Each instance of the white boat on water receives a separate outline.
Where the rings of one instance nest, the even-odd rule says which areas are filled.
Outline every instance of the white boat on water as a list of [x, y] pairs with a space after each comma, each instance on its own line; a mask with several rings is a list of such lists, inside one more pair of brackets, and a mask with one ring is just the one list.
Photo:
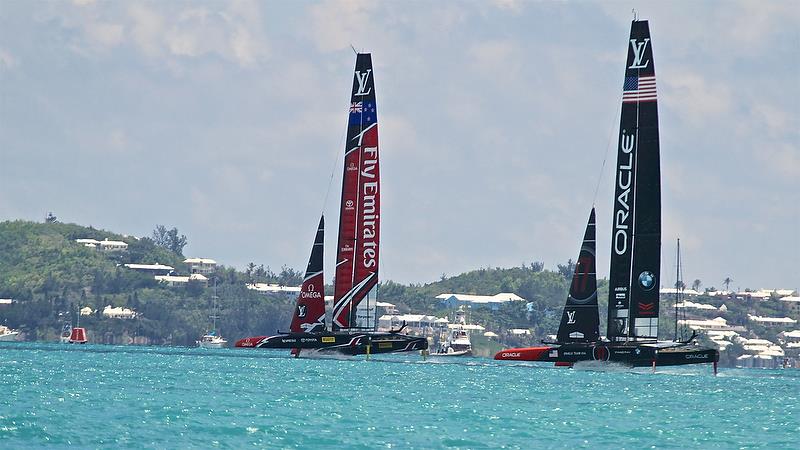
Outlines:
[[72, 328], [71, 324], [67, 323], [68, 324], [65, 324], [62, 330], [59, 340], [62, 343], [69, 343], [72, 332]]
[[0, 341], [5, 342], [16, 341], [20, 331], [13, 330], [4, 325], [0, 325]]
[[437, 352], [429, 354], [432, 356], [470, 356], [472, 352], [471, 342], [468, 332], [460, 327], [451, 329], [447, 338], [439, 347]]
[[466, 322], [465, 310], [461, 307], [456, 311], [455, 324], [449, 326], [451, 327], [445, 340], [441, 341], [436, 351], [430, 354], [432, 356], [470, 356], [472, 352], [471, 342], [469, 334], [465, 328]]
[[222, 348], [226, 346], [227, 342], [225, 339], [215, 334], [217, 333], [213, 330], [206, 334], [199, 340], [197, 342], [198, 346], [202, 348]]
[[212, 329], [202, 336], [200, 340], [196, 341], [197, 345], [202, 348], [222, 348], [226, 346], [227, 342], [223, 337], [218, 335], [216, 330], [217, 308], [216, 281], [215, 279], [214, 282], [213, 309], [213, 313], [210, 317], [212, 320]]

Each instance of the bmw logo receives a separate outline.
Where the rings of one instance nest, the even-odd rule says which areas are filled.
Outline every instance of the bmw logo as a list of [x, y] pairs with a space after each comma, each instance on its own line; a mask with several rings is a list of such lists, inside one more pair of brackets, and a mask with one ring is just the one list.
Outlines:
[[655, 276], [652, 272], [648, 271], [644, 271], [639, 275], [638, 279], [639, 283], [643, 290], [651, 290], [655, 285]]

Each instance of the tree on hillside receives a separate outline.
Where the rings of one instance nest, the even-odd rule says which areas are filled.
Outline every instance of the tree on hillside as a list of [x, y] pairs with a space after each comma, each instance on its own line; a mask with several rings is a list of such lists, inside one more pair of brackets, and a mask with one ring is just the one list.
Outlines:
[[699, 290], [702, 285], [702, 284], [701, 280], [697, 279], [695, 279], [692, 283], [692, 289], [696, 291], [700, 291]]
[[301, 284], [303, 278], [302, 273], [286, 266], [287, 265], [283, 265], [281, 271], [278, 275], [278, 281], [281, 285], [288, 286], [296, 286]]
[[152, 239], [155, 244], [159, 246], [167, 249], [183, 257], [183, 249], [187, 243], [187, 239], [185, 235], [178, 235], [178, 229], [175, 227], [169, 230], [163, 225], [157, 225], [152, 234]]
[[266, 281], [267, 273], [267, 271], [262, 263], [255, 269], [254, 274], [255, 278], [256, 276], [256, 281]]
[[[544, 262], [539, 261], [535, 261], [531, 263], [531, 269], [534, 273], [538, 273], [543, 271], [544, 269]], [[524, 268], [524, 263], [523, 266]]]
[[253, 276], [255, 271], [256, 265], [253, 263], [255, 262], [251, 262], [247, 264], [246, 268], [245, 273], [250, 283], [253, 283]]
[[45, 219], [45, 223], [57, 223], [57, 218], [52, 212], [48, 212]]
[[726, 291], [729, 291], [730, 282], [731, 284], [734, 280], [729, 277], [726, 277], [723, 281], [723, 283], [726, 287]]
[[572, 279], [575, 269], [575, 263], [570, 258], [566, 264], [558, 264], [557, 267], [558, 271], [564, 278], [568, 280]]

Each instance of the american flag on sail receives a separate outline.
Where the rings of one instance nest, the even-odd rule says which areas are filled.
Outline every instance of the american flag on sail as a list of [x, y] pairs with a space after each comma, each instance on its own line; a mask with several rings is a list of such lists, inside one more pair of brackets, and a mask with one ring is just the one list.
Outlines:
[[622, 103], [640, 102], [655, 101], [657, 100], [656, 89], [656, 77], [654, 76], [626, 77], [624, 82]]

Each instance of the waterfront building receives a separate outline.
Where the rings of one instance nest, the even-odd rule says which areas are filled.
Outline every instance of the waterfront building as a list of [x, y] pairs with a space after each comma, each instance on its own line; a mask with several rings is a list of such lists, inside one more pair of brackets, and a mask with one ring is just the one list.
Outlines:
[[112, 307], [111, 305], [107, 305], [103, 310], [102, 314], [106, 317], [116, 319], [131, 319], [135, 318], [137, 314], [134, 310], [126, 308], [120, 307]]

